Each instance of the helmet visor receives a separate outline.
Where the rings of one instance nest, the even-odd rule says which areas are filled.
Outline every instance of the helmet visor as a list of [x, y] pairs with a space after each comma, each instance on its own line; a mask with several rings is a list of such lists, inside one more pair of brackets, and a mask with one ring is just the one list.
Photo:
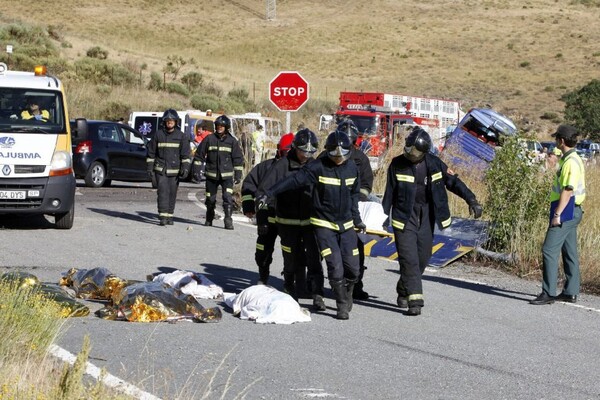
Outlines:
[[404, 150], [406, 156], [410, 161], [415, 162], [419, 161], [424, 157], [425, 153], [417, 149], [417, 146], [406, 146]]
[[340, 146], [338, 146], [333, 149], [328, 151], [328, 155], [331, 157], [335, 157], [336, 158], [340, 157], [345, 158], [347, 157], [350, 151], [349, 149], [345, 149]]

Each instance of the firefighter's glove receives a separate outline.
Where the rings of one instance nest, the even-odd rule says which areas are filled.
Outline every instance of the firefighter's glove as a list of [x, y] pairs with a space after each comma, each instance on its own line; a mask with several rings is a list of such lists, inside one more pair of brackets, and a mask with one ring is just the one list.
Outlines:
[[357, 224], [355, 224], [355, 229], [360, 233], [366, 233], [366, 230], [367, 228], [365, 223], [361, 221]]
[[242, 172], [238, 170], [237, 169], [234, 173], [234, 184], [239, 184], [241, 181], [242, 176]]
[[257, 211], [264, 210], [268, 209], [269, 197], [268, 195], [262, 195], [256, 200], [257, 210]]
[[195, 166], [193, 169], [193, 178], [194, 182], [198, 183], [202, 181], [203, 175], [203, 171], [201, 167], [199, 167]]
[[180, 179], [184, 180], [188, 177], [189, 173], [189, 166], [185, 166], [181, 168], [179, 174]]
[[257, 232], [259, 236], [267, 235], [269, 231], [269, 225], [267, 224], [258, 224], [257, 227]]
[[473, 216], [476, 220], [482, 216], [483, 210], [482, 206], [475, 200], [472, 200], [469, 204], [469, 211]]

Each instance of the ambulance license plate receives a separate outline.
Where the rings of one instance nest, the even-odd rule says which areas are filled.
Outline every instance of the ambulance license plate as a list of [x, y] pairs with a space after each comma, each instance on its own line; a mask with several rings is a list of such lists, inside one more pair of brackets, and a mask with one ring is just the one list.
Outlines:
[[26, 199], [26, 192], [24, 191], [15, 191], [3, 190], [1, 191], [0, 192], [0, 199], [20, 200], [25, 199]]

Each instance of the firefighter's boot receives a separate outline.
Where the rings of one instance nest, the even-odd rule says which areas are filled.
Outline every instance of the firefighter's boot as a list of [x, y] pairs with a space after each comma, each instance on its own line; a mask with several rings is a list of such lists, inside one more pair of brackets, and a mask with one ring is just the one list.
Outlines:
[[337, 311], [336, 318], [341, 320], [345, 320], [349, 319], [348, 300], [348, 293], [345, 280], [336, 281], [330, 280], [330, 284], [332, 288], [335, 295], [336, 301]]
[[213, 220], [215, 216], [215, 209], [216, 203], [208, 202], [206, 204], [207, 208], [206, 215], [204, 226], [212, 226]]
[[225, 206], [224, 207], [224, 215], [225, 213], [224, 222], [224, 228], [228, 230], [232, 230], [234, 229], [232, 217], [233, 210], [233, 206], [231, 205], [227, 205]]
[[285, 293], [289, 294], [294, 300], [298, 301], [297, 293], [296, 292], [296, 288], [294, 280], [295, 280], [295, 274], [292, 272], [287, 272], [285, 270], [283, 274], [284, 278], [284, 286], [283, 288]]
[[353, 293], [356, 281], [357, 280], [348, 280], [347, 278], [346, 283], [347, 294], [348, 308], [348, 312], [352, 311], [353, 303]]
[[166, 226], [167, 224], [167, 217], [161, 216], [159, 218], [159, 225], [162, 226]]
[[310, 278], [312, 298], [313, 300], [313, 308], [317, 311], [326, 311], [326, 306], [324, 302], [323, 287], [324, 279], [322, 275], [320, 276], [311, 276]]

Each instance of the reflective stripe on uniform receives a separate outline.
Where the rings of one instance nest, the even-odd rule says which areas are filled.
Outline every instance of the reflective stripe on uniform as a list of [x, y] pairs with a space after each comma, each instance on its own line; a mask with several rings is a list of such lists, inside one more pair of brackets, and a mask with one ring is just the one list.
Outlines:
[[329, 248], [327, 248], [321, 251], [321, 256], [324, 257], [325, 257], [332, 254], [332, 250]]
[[245, 195], [244, 194], [241, 198], [242, 201], [253, 201], [255, 199], [253, 195], [249, 194]]
[[408, 301], [421, 300], [425, 299], [424, 298], [422, 294], [410, 294], [407, 298]]
[[215, 178], [217, 177], [217, 174], [214, 172], [207, 172], [204, 174], [208, 177]]
[[268, 222], [274, 224], [276, 223], [276, 218], [274, 217], [269, 216], [267, 219]]
[[356, 178], [348, 178], [344, 180], [346, 181], [345, 182], [346, 186], [351, 186], [355, 182]]
[[218, 151], [227, 152], [231, 153], [232, 152], [232, 148], [228, 147], [210, 146], [208, 147], [208, 151]]
[[451, 218], [448, 218], [448, 219], [441, 222], [442, 227], [445, 228], [449, 226], [450, 226], [451, 222]]
[[[310, 218], [310, 223], [313, 225], [333, 230], [338, 231], [340, 230], [338, 224], [328, 221], [315, 218]], [[342, 224], [342, 225], [345, 229], [349, 229], [353, 227], [354, 225], [353, 221], [349, 221]]]
[[225, 190], [229, 193], [233, 193], [233, 188], [228, 188]]
[[332, 178], [323, 176], [319, 176], [319, 182], [324, 184], [340, 186], [341, 184], [341, 180], [336, 178]]
[[356, 248], [352, 250], [352, 255], [355, 256], [359, 255], [359, 251], [358, 248]]
[[369, 196], [370, 192], [369, 190], [365, 188], [361, 188], [360, 191], [360, 193], [366, 195], [364, 196]]
[[409, 175], [397, 174], [396, 173], [396, 177], [397, 181], [405, 182], [414, 183], [415, 179], [414, 176]]
[[397, 220], [392, 219], [392, 227], [401, 230], [403, 230], [405, 226], [405, 224]]
[[179, 173], [179, 169], [166, 169], [166, 172], [167, 174], [172, 173]]
[[442, 178], [442, 172], [440, 171], [441, 172], [436, 173], [431, 176], [431, 181], [434, 182]]
[[256, 243], [256, 248], [257, 250], [264, 251], [264, 245], [259, 243]]
[[233, 177], [233, 172], [225, 172], [221, 173], [221, 176], [224, 177]]
[[243, 171], [243, 167], [241, 166], [235, 166], [234, 169], [235, 170]]
[[180, 147], [180, 143], [178, 142], [175, 143], [171, 142], [162, 142], [158, 143], [157, 147], [162, 148], [173, 148]]
[[276, 217], [275, 220], [276, 222], [284, 225], [303, 226], [307, 226], [311, 223], [310, 219], [303, 220], [295, 219], [290, 219], [278, 217]]
[[292, 251], [291, 252], [291, 247], [286, 246], [282, 245], [281, 246], [282, 250], [287, 253], [291, 253]]

